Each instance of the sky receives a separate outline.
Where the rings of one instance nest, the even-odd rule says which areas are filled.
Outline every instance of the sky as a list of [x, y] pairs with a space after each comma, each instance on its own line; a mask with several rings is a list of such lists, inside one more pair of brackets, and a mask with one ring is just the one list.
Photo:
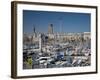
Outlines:
[[53, 28], [54, 32], [77, 32], [75, 33], [80, 32], [90, 32], [90, 25], [91, 27], [90, 23], [91, 25], [90, 21], [91, 15], [88, 13], [79, 13], [63, 12], [54, 12], [48, 11], [50, 12], [46, 11], [39, 11], [27, 10], [23, 10], [23, 29], [24, 33], [29, 33], [33, 32], [33, 28], [35, 27], [36, 31], [39, 32], [47, 33], [48, 31], [48, 26], [51, 24], [53, 24]]

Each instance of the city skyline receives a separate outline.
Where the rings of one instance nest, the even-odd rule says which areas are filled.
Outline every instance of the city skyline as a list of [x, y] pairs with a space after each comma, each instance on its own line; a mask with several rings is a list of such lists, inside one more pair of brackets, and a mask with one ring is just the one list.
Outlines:
[[87, 13], [78, 13], [62, 12], [54, 12], [48, 11], [50, 12], [46, 11], [35, 11], [27, 10], [23, 10], [23, 32], [28, 33], [33, 32], [33, 27], [35, 27], [37, 32], [47, 33], [48, 32], [48, 28], [50, 24], [53, 24], [53, 28], [54, 32], [90, 32], [90, 23], [91, 25], [90, 20], [91, 15]]

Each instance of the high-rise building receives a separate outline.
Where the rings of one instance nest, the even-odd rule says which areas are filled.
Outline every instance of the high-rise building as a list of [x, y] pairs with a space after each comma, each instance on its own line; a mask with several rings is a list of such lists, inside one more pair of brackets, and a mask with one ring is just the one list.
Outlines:
[[36, 30], [34, 26], [33, 28], [33, 36], [36, 37], [37, 37]]
[[35, 32], [35, 27], [33, 27], [33, 31], [35, 34], [36, 30]]
[[48, 28], [48, 32], [49, 34], [53, 34], [53, 24], [50, 24]]

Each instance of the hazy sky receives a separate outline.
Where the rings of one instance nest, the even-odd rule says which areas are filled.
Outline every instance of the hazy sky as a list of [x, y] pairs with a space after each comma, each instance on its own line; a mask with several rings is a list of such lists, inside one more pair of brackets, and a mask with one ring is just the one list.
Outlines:
[[90, 25], [91, 27], [90, 23], [91, 25], [90, 21], [91, 15], [87, 13], [77, 13], [61, 12], [53, 12], [49, 11], [51, 12], [45, 11], [39, 11], [23, 10], [23, 31], [26, 32], [31, 33], [33, 31], [33, 27], [37, 28], [36, 29], [36, 31], [41, 32], [48, 32], [48, 28], [49, 24], [53, 24], [54, 33], [55, 32], [90, 32]]

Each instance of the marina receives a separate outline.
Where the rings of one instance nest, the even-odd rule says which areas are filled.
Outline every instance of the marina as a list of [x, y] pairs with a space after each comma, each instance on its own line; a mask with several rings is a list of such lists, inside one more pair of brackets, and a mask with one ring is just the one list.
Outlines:
[[24, 46], [27, 46], [23, 48], [23, 65], [24, 65], [23, 69], [31, 69], [40, 68], [38, 69], [45, 68], [53, 68], [68, 67], [76, 67], [80, 66], [78, 67], [90, 66], [91, 64], [91, 47], [89, 39], [83, 41], [77, 42], [79, 41], [68, 42], [67, 40], [64, 44], [64, 41], [62, 44], [59, 40], [59, 42], [55, 42], [55, 43], [56, 44], [52, 44], [52, 42], [54, 43], [52, 40], [51, 43], [47, 41], [43, 43], [43, 39], [40, 37], [38, 44], [30, 45], [28, 43], [28, 47], [27, 45]]

